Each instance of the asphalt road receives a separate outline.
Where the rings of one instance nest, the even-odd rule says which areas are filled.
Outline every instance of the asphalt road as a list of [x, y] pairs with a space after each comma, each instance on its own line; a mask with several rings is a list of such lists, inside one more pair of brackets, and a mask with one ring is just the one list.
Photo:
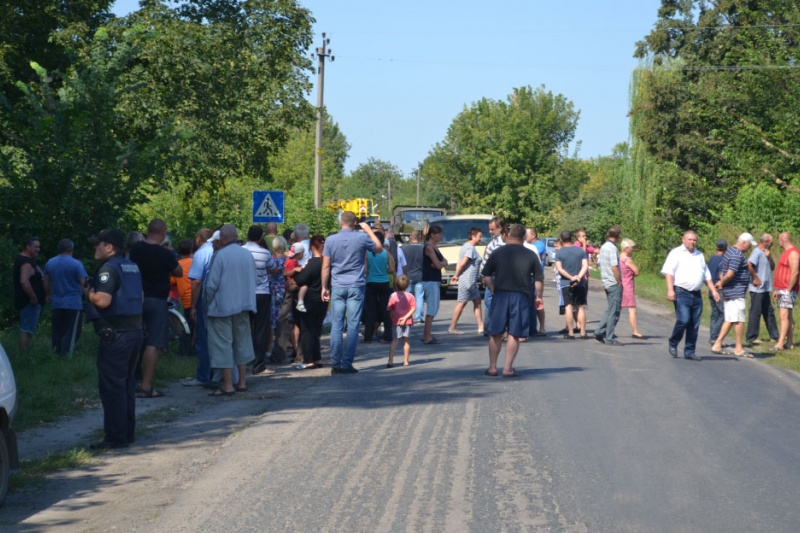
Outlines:
[[[523, 344], [515, 366], [523, 376], [514, 380], [482, 375], [487, 363], [486, 340], [476, 334], [460, 337], [445, 334], [454, 301], [445, 301], [434, 329], [441, 346], [425, 346], [418, 340], [422, 329], [413, 328], [411, 367], [385, 368], [386, 345], [362, 346], [356, 363], [360, 374], [331, 376], [298, 396], [277, 403], [272, 410], [229, 439], [215, 462], [145, 527], [153, 531], [451, 532], [532, 531], [797, 532], [800, 528], [800, 380], [797, 375], [772, 368], [760, 361], [715, 357], [701, 348], [702, 363], [668, 357], [666, 339], [673, 323], [668, 308], [640, 306], [640, 329], [651, 338], [632, 343], [625, 310], [618, 329], [624, 347], [610, 347], [593, 341], [565, 340], [556, 335]], [[551, 283], [546, 290], [547, 329], [562, 328]], [[589, 317], [594, 324], [605, 306], [604, 295], [594, 290], [590, 295]], [[462, 316], [462, 329], [471, 330], [472, 317]]]

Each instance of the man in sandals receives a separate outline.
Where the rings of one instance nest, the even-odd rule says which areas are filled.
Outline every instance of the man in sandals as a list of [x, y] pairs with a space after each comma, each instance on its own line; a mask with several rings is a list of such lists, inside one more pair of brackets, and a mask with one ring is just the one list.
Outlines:
[[[725, 301], [724, 305], [725, 317], [720, 333], [711, 349], [712, 353], [732, 355], [739, 357], [753, 357], [743, 346], [746, 317], [746, 293], [750, 282], [751, 274], [744, 254], [757, 244], [750, 233], [744, 233], [739, 236], [736, 244], [728, 248], [723, 257], [720, 267], [721, 279], [715, 283], [716, 289], [721, 290]], [[732, 353], [723, 351], [722, 343], [732, 326], [734, 328], [735, 336], [735, 349]]]
[[168, 347], [168, 298], [170, 290], [170, 277], [183, 277], [183, 271], [175, 256], [161, 245], [167, 235], [167, 225], [162, 219], [153, 219], [149, 223], [145, 240], [137, 243], [130, 249], [130, 260], [138, 265], [142, 278], [145, 299], [142, 316], [145, 328], [145, 347], [142, 356], [142, 382], [137, 397], [150, 398], [160, 397], [161, 393], [154, 388], [153, 382], [160, 352]]
[[529, 311], [531, 292], [531, 277], [535, 285], [535, 306], [537, 310], [543, 307], [542, 295], [543, 291], [543, 271], [538, 255], [523, 246], [526, 230], [521, 224], [515, 224], [510, 227], [504, 246], [498, 248], [491, 254], [482, 271], [484, 284], [493, 297], [490, 310], [489, 329], [485, 332], [490, 335], [489, 344], [489, 367], [484, 374], [488, 376], [498, 376], [497, 362], [502, 345], [503, 334], [507, 331], [506, 354], [504, 368], [502, 372], [503, 377], [516, 377], [520, 374], [512, 367], [519, 347], [519, 338], [528, 336], [530, 315]]
[[[238, 234], [235, 226], [226, 223], [220, 228], [219, 239], [220, 247], [213, 255], [203, 289], [208, 321], [208, 342], [211, 367], [222, 369], [222, 380], [219, 388], [209, 395], [214, 396], [226, 396], [246, 391], [246, 365], [255, 359], [250, 327], [250, 313], [256, 312], [256, 266], [252, 254], [246, 249], [238, 244]], [[235, 364], [238, 368], [238, 381], [235, 388], [233, 382], [233, 368]]]
[[567, 332], [563, 338], [568, 339], [574, 339], [573, 330], [574, 313], [577, 312], [577, 321], [580, 337], [584, 339], [588, 338], [585, 331], [585, 308], [587, 301], [587, 286], [585, 274], [588, 270], [588, 261], [585, 251], [573, 244], [573, 234], [569, 231], [563, 231], [560, 236], [562, 247], [555, 255], [555, 267], [561, 277], [559, 287], [564, 301], [566, 325]]
[[778, 244], [784, 250], [779, 259], [774, 275], [773, 285], [774, 289], [773, 299], [778, 300], [781, 325], [780, 330], [780, 335], [777, 342], [771, 349], [777, 351], [793, 347], [793, 333], [794, 327], [793, 308], [800, 283], [800, 251], [793, 245], [790, 232], [782, 232], [778, 238]]

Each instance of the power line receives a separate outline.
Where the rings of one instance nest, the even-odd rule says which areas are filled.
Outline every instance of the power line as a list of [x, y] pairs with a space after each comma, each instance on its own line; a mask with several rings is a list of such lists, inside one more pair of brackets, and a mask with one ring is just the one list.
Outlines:
[[[512, 31], [477, 29], [467, 32], [472, 34], [483, 35], [520, 35], [524, 36], [537, 35], [584, 34], [600, 34], [630, 32], [641, 32], [652, 31], [653, 27], [647, 28], [638, 27], [606, 28], [575, 28], [553, 29], [551, 26], [528, 30]], [[386, 31], [374, 32], [348, 31], [330, 32], [338, 37], [345, 36], [435, 36], [463, 35], [466, 30], [432, 30], [430, 31], [406, 31], [398, 32]], [[661, 26], [661, 29], [684, 30], [705, 30], [709, 29], [730, 30], [765, 29], [795, 28], [800, 27], [800, 23], [787, 23], [785, 24], [768, 24], [738, 25], [734, 24], [716, 25]], [[681, 22], [676, 19], [671, 19], [670, 22]]]
[[[556, 64], [530, 64], [508, 63], [488, 63], [428, 60], [403, 59], [395, 58], [338, 55], [340, 59], [348, 59], [362, 61], [371, 61], [393, 63], [416, 64], [436, 66], [470, 67], [518, 69], [557, 70], [589, 70], [593, 71], [610, 70], [631, 70], [631, 65], [578, 65]], [[651, 70], [657, 69], [664, 70], [686, 71], [697, 70], [720, 71], [755, 70], [792, 70], [800, 68], [800, 65], [705, 65], [701, 66], [675, 65], [662, 65], [658, 66], [636, 66], [632, 68]]]

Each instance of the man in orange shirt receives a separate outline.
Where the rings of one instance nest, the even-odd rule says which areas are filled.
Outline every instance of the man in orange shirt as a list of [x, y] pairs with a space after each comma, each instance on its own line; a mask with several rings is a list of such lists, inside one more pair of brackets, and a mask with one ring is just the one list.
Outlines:
[[[170, 280], [173, 290], [171, 295], [177, 293], [177, 298], [181, 303], [186, 320], [192, 330], [192, 334], [182, 336], [180, 340], [179, 355], [192, 356], [192, 352], [193, 324], [191, 318], [192, 288], [192, 280], [186, 275], [179, 277], [171, 277]], [[193, 257], [192, 259], [194, 243], [192, 239], [187, 239], [180, 242], [178, 250], [180, 259], [177, 261], [182, 268], [184, 273], [188, 273], [193, 261]]]

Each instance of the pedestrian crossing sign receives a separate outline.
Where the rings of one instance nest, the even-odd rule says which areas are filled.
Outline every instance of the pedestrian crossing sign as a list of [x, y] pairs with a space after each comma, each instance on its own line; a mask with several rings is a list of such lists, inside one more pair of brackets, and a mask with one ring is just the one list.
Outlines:
[[282, 223], [284, 219], [284, 191], [253, 191], [253, 223], [264, 223], [271, 222]]

